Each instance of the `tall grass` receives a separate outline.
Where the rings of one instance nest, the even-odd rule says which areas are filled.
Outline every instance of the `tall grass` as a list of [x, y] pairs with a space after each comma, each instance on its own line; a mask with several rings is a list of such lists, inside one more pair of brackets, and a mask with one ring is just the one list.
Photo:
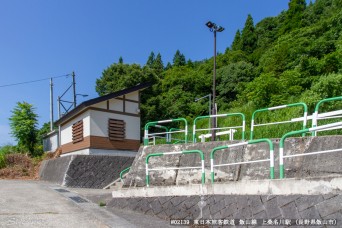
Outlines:
[[7, 164], [6, 163], [6, 155], [9, 154], [14, 153], [18, 153], [18, 148], [16, 146], [10, 145], [5, 145], [0, 147], [0, 169], [3, 168], [5, 168]]

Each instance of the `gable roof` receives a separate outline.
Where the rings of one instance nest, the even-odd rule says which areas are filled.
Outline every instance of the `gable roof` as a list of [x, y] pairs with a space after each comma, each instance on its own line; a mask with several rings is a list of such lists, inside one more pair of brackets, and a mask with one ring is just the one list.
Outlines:
[[86, 108], [92, 105], [111, 99], [136, 91], [145, 89], [151, 86], [153, 84], [149, 82], [145, 82], [147, 83], [142, 83], [138, 84], [135, 86], [119, 91], [102, 96], [88, 100], [83, 102], [66, 114], [56, 121], [53, 124], [58, 125], [70, 119], [77, 114]]

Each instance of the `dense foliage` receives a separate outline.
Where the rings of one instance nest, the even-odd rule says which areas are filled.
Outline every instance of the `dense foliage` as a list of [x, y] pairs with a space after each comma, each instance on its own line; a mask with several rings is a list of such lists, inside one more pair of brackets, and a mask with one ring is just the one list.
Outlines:
[[[312, 111], [313, 105], [323, 98], [342, 95], [342, 0], [318, 0], [306, 6], [306, 0], [290, 0], [288, 10], [275, 17], [268, 17], [254, 25], [252, 15], [248, 15], [244, 28], [237, 31], [233, 42], [223, 53], [217, 55], [217, 99], [219, 112], [241, 111], [246, 113], [248, 120], [252, 111], [259, 108], [268, 107], [302, 101], [307, 103]], [[195, 103], [195, 98], [204, 96], [210, 93], [212, 88], [213, 59], [198, 61], [186, 61], [185, 57], [178, 49], [171, 64], [163, 65], [160, 54], [155, 57], [153, 51], [149, 57], [145, 66], [134, 64], [124, 64], [122, 60], [113, 64], [103, 71], [102, 77], [96, 80], [96, 91], [102, 95], [135, 85], [141, 82], [150, 81], [154, 82], [154, 86], [144, 92], [142, 99], [142, 109], [143, 124], [149, 121], [181, 117], [191, 118], [208, 113], [208, 102], [204, 99]]]

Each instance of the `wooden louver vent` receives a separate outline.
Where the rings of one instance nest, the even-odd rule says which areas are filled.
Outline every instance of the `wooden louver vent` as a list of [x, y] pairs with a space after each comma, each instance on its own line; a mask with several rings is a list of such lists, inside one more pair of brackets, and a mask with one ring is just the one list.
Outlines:
[[72, 142], [75, 143], [82, 141], [83, 141], [83, 120], [81, 120], [77, 122], [72, 125]]
[[113, 119], [109, 119], [108, 124], [108, 135], [110, 140], [113, 141], [123, 141], [125, 138], [125, 122], [122, 120]]

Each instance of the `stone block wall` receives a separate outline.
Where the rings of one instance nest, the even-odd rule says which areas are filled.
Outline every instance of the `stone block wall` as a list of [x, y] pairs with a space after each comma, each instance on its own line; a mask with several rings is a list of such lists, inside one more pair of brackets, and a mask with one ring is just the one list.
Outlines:
[[89, 188], [103, 188], [118, 178], [121, 171], [131, 165], [134, 159], [133, 157], [115, 156], [86, 155], [73, 155], [44, 161], [40, 170], [40, 180], [48, 181], [68, 187]]
[[130, 210], [164, 219], [214, 219], [218, 220], [223, 219], [290, 219], [337, 219], [337, 227], [342, 227], [342, 195], [329, 194], [323, 195], [231, 195], [177, 196], [153, 197], [127, 198], [114, 198], [107, 206], [108, 209], [117, 208], [124, 210]]

